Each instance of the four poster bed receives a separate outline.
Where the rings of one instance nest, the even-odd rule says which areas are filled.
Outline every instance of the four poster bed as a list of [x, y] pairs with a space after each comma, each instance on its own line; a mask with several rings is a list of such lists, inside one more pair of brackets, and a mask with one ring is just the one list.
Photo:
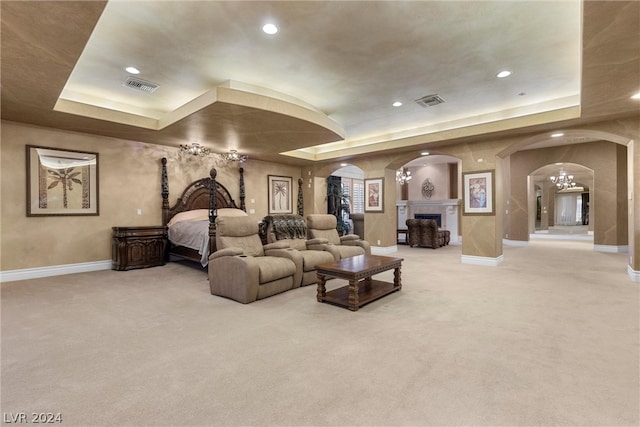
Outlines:
[[166, 163], [168, 159], [162, 158], [162, 216], [163, 226], [168, 226], [168, 255], [200, 263], [204, 268], [208, 263], [208, 256], [216, 250], [215, 236], [216, 232], [215, 219], [220, 215], [246, 216], [243, 168], [239, 168], [240, 207], [238, 207], [227, 189], [221, 184], [215, 180], [217, 173], [214, 167], [210, 170], [210, 178], [202, 178], [188, 185], [177, 200], [174, 206], [168, 205], [169, 190]]

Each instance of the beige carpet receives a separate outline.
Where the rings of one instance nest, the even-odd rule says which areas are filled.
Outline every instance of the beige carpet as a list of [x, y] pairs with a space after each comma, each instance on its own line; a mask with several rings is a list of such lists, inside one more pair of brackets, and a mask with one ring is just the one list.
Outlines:
[[[527, 248], [504, 247], [504, 264], [495, 268], [460, 264], [461, 247], [452, 245], [438, 250], [401, 247], [398, 255], [405, 258], [402, 274], [403, 289], [354, 312], [315, 301], [315, 286], [302, 288], [245, 306], [210, 295], [205, 272], [180, 263], [129, 272], [106, 271], [2, 284], [2, 413], [61, 412], [65, 426], [117, 425], [253, 425], [580, 426], [636, 426], [640, 423], [639, 394], [639, 286], [626, 275], [626, 255], [595, 253], [591, 242], [532, 241]], [[328, 289], [342, 284], [333, 280]]]

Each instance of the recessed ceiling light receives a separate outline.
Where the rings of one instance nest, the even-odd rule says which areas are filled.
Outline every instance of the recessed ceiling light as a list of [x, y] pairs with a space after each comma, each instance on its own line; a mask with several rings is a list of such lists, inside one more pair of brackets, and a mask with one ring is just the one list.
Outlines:
[[395, 107], [399, 107], [403, 105], [402, 102], [398, 101], [395, 101], [392, 105]]
[[503, 78], [507, 77], [511, 75], [511, 71], [505, 70], [500, 72], [497, 75], [498, 78]]
[[423, 156], [427, 156], [431, 153], [424, 151], [426, 152], [421, 152], [422, 157]]
[[556, 133], [552, 134], [551, 135], [552, 138], [556, 138], [564, 136], [564, 133], [558, 132], [560, 133]]
[[131, 74], [136, 74], [136, 75], [140, 73], [140, 69], [139, 71], [136, 67], [130, 66], [129, 66], [125, 68], [126, 71]]
[[638, 100], [640, 100], [640, 92], [637, 93], [631, 96], [631, 99]]
[[263, 25], [262, 30], [267, 34], [272, 35], [277, 33], [278, 31], [278, 27], [275, 25], [270, 23]]

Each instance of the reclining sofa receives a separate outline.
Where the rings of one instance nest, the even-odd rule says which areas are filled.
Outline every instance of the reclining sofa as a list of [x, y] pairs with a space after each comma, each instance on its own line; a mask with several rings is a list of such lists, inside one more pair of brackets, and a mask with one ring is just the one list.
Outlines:
[[261, 227], [266, 235], [266, 240], [268, 244], [279, 243], [286, 243], [288, 247], [297, 250], [301, 258], [302, 268], [301, 282], [298, 286], [305, 286], [317, 283], [316, 266], [320, 264], [334, 262], [334, 255], [330, 251], [327, 239], [318, 239], [306, 240], [307, 230], [305, 221], [303, 217], [299, 215], [286, 214], [268, 216], [264, 218]]

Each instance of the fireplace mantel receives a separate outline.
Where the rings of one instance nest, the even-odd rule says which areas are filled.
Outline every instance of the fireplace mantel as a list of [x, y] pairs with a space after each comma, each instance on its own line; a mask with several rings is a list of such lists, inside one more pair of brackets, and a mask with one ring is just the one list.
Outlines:
[[414, 206], [429, 206], [433, 205], [440, 206], [457, 206], [461, 204], [461, 200], [457, 199], [443, 199], [441, 200], [405, 200], [397, 201], [397, 206], [403, 203], [407, 206], [411, 207]]

